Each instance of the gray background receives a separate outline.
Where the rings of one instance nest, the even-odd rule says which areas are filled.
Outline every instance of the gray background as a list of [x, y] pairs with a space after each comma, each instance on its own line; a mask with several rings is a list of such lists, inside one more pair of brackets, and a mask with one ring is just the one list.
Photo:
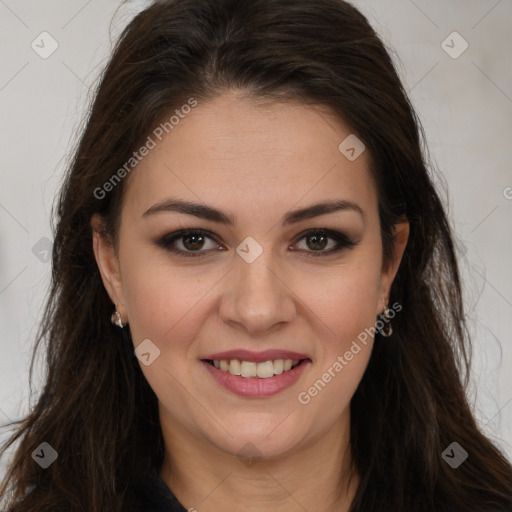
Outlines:
[[[512, 249], [512, 131], [511, 0], [434, 0], [360, 0], [353, 3], [361, 9], [389, 46], [395, 49], [398, 69], [424, 126], [434, 164], [439, 170], [438, 180], [457, 234], [469, 325], [474, 338], [473, 377], [469, 397], [481, 428], [512, 458], [512, 345], [509, 320], [512, 316], [512, 275], [510, 268]], [[28, 410], [28, 363], [50, 274], [50, 263], [46, 260], [51, 242], [50, 209], [91, 94], [90, 87], [95, 84], [117, 34], [143, 3], [108, 0], [47, 0], [0, 0], [0, 99], [2, 148], [0, 166], [0, 424], [18, 418]], [[45, 60], [31, 47], [32, 41], [42, 46], [40, 34], [46, 30], [58, 44], [57, 50]], [[456, 31], [470, 46], [457, 59], [449, 55], [443, 47], [456, 55], [463, 49], [463, 40], [449, 35]], [[44, 51], [50, 49], [50, 40], [45, 38]]]

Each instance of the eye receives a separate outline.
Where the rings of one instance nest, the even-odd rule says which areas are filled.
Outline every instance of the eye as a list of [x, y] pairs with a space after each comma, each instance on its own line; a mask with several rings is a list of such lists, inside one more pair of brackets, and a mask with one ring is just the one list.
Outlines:
[[[207, 256], [209, 252], [215, 249], [224, 250], [215, 240], [212, 234], [203, 230], [182, 230], [167, 235], [157, 241], [157, 245], [175, 254], [185, 257], [202, 257]], [[336, 231], [325, 229], [314, 229], [303, 234], [297, 239], [300, 241], [305, 240], [305, 247], [296, 248], [301, 244], [289, 247], [294, 251], [298, 250], [305, 253], [309, 257], [315, 257], [326, 256], [339, 251], [345, 248], [350, 248], [359, 244], [351, 240], [344, 234]], [[210, 245], [208, 248], [208, 241]]]
[[[298, 249], [306, 252], [308, 256], [316, 257], [321, 256], [326, 256], [339, 251], [345, 248], [351, 248], [359, 244], [351, 240], [344, 234], [336, 231], [324, 229], [319, 229], [315, 230], [310, 230], [299, 238], [300, 241], [304, 240], [303, 248]], [[295, 246], [298, 247], [300, 243]]]
[[[186, 257], [200, 257], [205, 256], [205, 253], [212, 249], [219, 247], [212, 236], [208, 232], [201, 230], [182, 230], [165, 236], [156, 243], [158, 245], [178, 255]], [[207, 246], [208, 239], [210, 242], [210, 247]], [[206, 250], [201, 250], [204, 249], [206, 244]]]

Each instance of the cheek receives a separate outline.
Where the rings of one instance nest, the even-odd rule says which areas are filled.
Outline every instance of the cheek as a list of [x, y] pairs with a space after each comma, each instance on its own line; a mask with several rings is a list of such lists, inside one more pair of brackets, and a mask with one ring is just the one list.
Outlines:
[[[163, 255], [152, 250], [126, 251], [123, 268], [123, 288], [131, 332], [135, 345], [147, 338], [151, 339], [162, 349], [166, 348], [171, 338], [173, 351], [179, 350], [180, 345], [189, 344], [200, 331], [211, 307], [212, 296], [219, 298], [219, 290], [229, 282], [229, 277], [221, 281], [219, 272], [192, 265], [186, 267], [174, 265]], [[350, 258], [336, 266], [326, 267], [307, 265], [289, 269], [285, 280], [290, 282], [290, 299], [297, 304], [298, 323], [306, 322], [317, 336], [322, 356], [344, 353], [362, 331], [375, 323], [375, 312], [379, 279], [380, 260], [370, 251], [360, 251], [357, 258]]]
[[147, 261], [143, 266], [131, 267], [130, 272], [126, 272], [125, 291], [130, 329], [135, 347], [148, 338], [159, 349], [159, 355], [147, 366], [141, 363], [141, 369], [151, 387], [168, 410], [174, 410], [173, 414], [185, 423], [190, 422], [190, 417], [183, 411], [189, 411], [190, 406], [187, 402], [189, 395], [183, 392], [183, 383], [189, 382], [190, 365], [187, 361], [193, 357], [191, 353], [195, 346], [193, 342], [198, 336], [207, 316], [204, 309], [206, 292], [215, 284], [216, 280], [206, 278], [202, 280], [181, 269], [181, 271], [167, 263]]
[[[289, 326], [290, 332], [303, 334], [314, 351], [317, 364], [303, 384], [290, 398], [289, 405], [299, 414], [292, 432], [285, 435], [290, 439], [308, 435], [322, 436], [327, 426], [335, 423], [346, 409], [362, 377], [371, 353], [371, 338], [364, 344], [353, 345], [359, 334], [375, 323], [375, 307], [379, 276], [379, 262], [370, 251], [365, 253], [361, 251], [358, 258], [348, 259], [335, 266], [295, 265], [286, 268], [283, 279], [289, 287], [288, 298], [296, 303], [296, 315]], [[194, 342], [218, 329], [221, 335], [228, 327], [219, 322], [217, 311], [226, 293], [234, 284], [229, 275], [221, 279], [226, 270], [176, 266], [161, 255], [133, 251], [128, 255], [124, 266], [123, 279], [130, 328], [135, 345], [148, 338], [160, 348], [161, 356], [149, 367], [141, 365], [142, 371], [167, 411], [171, 411], [174, 419], [193, 430], [199, 423], [205, 430], [216, 432], [217, 426], [211, 423], [214, 416], [207, 415], [190, 400], [190, 394], [201, 398], [209, 404], [216, 404], [214, 411], [224, 411], [225, 404], [216, 402], [217, 398], [212, 390], [197, 387], [193, 374], [197, 348]], [[230, 411], [222, 421], [232, 421], [235, 428], [248, 430], [255, 424], [253, 420], [248, 421], [244, 415]], [[274, 428], [275, 420], [270, 414], [269, 424]], [[184, 382], [189, 392], [182, 391]]]
[[201, 327], [195, 316], [201, 309], [200, 304], [206, 292], [215, 282], [210, 283], [208, 279], [200, 279], [187, 272], [162, 263], [147, 263], [143, 267], [131, 268], [127, 272], [124, 286], [131, 332], [135, 343], [140, 339], [153, 337], [162, 347], [166, 339], [172, 337], [174, 347], [179, 341], [179, 333], [186, 325], [188, 336], [193, 335], [194, 325], [197, 330]]
[[319, 349], [317, 365], [308, 381], [297, 398], [299, 403], [305, 406], [306, 414], [323, 414], [326, 421], [334, 421], [338, 414], [347, 407], [362, 378], [370, 357], [373, 345], [373, 329], [376, 321], [375, 310], [378, 297], [380, 260], [370, 255], [365, 258], [362, 254], [358, 262], [339, 267], [328, 274], [317, 275], [317, 280], [310, 275], [303, 279], [300, 292], [308, 309], [313, 313], [309, 315], [312, 328], [315, 332], [316, 344]]
[[377, 258], [361, 256], [358, 260], [324, 271], [303, 273], [297, 281], [296, 293], [299, 300], [305, 304], [311, 318], [316, 317], [324, 339], [331, 341], [326, 345], [330, 350], [344, 351], [345, 347], [363, 331], [370, 326], [374, 325], [376, 318], [375, 311], [379, 299], [380, 269], [380, 262]]

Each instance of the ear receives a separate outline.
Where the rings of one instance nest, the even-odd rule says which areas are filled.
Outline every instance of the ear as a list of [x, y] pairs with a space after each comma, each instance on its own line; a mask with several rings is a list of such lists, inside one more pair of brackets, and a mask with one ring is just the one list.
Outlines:
[[104, 219], [98, 214], [94, 214], [91, 218], [91, 223], [93, 242], [93, 249], [95, 257], [101, 276], [104, 286], [122, 319], [123, 323], [127, 323], [126, 314], [126, 309], [123, 292], [119, 262], [113, 243], [110, 240], [106, 235], [104, 229]]
[[410, 224], [406, 219], [395, 224], [394, 229], [394, 246], [395, 258], [382, 268], [380, 283], [380, 299], [377, 308], [377, 316], [383, 312], [384, 308], [388, 305], [391, 287], [399, 267], [408, 240]]

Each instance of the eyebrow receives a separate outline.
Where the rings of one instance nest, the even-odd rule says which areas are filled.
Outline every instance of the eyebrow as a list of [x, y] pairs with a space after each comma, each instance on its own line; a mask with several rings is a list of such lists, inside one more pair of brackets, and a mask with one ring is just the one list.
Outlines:
[[[163, 212], [176, 212], [195, 216], [207, 220], [227, 225], [232, 227], [236, 222], [235, 217], [216, 208], [202, 204], [170, 198], [154, 205], [144, 212], [142, 216], [143, 217]], [[354, 211], [360, 215], [364, 220], [366, 218], [365, 213], [359, 205], [351, 201], [345, 200], [330, 200], [286, 213], [281, 222], [283, 226], [294, 224], [323, 215], [329, 214], [340, 211]]]

